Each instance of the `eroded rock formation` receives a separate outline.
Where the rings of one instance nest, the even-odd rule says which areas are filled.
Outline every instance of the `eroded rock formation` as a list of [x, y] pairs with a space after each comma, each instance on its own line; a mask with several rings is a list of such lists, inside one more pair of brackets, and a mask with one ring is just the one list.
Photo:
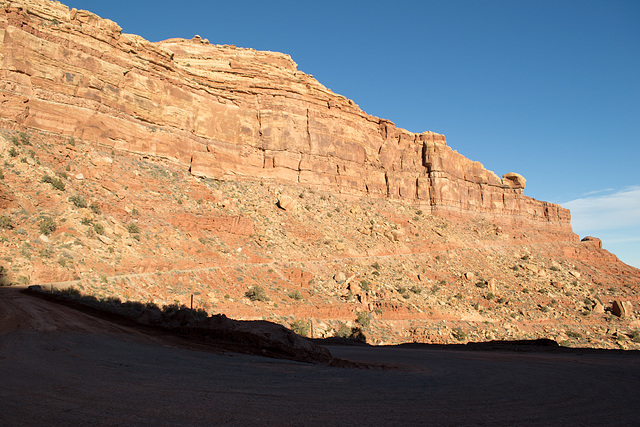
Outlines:
[[433, 212], [447, 216], [481, 214], [503, 221], [522, 221], [571, 235], [569, 210], [523, 196], [524, 178], [512, 172], [502, 178], [447, 146], [444, 135], [431, 132], [416, 134], [397, 128], [392, 122], [365, 114], [355, 103], [328, 90], [311, 76], [298, 70], [294, 61], [286, 54], [214, 45], [196, 36], [193, 40], [173, 39], [153, 44], [136, 35], [124, 34], [117, 24], [86, 11], [71, 9], [57, 2], [27, 0], [19, 2], [0, 0], [0, 124], [5, 128], [45, 130], [135, 152], [172, 159], [186, 165], [194, 175], [223, 179], [272, 179], [289, 181], [346, 194], [386, 197], [414, 202]]

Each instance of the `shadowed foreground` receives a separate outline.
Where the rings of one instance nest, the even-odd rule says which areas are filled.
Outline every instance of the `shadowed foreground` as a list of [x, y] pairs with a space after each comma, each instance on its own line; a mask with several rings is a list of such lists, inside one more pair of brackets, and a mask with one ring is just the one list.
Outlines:
[[24, 295], [13, 289], [1, 288], [0, 294], [0, 425], [49, 424], [59, 425], [87, 421], [99, 425], [225, 425], [301, 425], [478, 424], [482, 425], [511, 424], [600, 424], [614, 420], [617, 425], [634, 424], [639, 418], [640, 357], [635, 352], [561, 353], [545, 352], [465, 351], [424, 348], [385, 348], [350, 346], [329, 346], [334, 357], [398, 367], [382, 370], [339, 368], [231, 353], [223, 354], [188, 349], [178, 343], [99, 319], [63, 306]]

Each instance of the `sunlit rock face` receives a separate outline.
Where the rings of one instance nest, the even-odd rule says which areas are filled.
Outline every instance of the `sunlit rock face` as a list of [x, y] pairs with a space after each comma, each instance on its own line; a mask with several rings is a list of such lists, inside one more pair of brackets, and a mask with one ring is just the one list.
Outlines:
[[197, 36], [190, 40], [172, 39], [153, 44], [135, 35], [123, 34], [118, 24], [85, 11], [72, 10], [57, 2], [42, 1], [0, 2], [0, 125], [6, 128], [41, 130], [74, 137], [119, 149], [176, 160], [191, 170], [193, 175], [218, 179], [241, 179], [287, 181], [346, 195], [398, 199], [420, 205], [422, 209], [451, 218], [478, 214], [509, 225], [534, 227], [572, 238], [569, 211], [555, 204], [535, 200], [523, 195], [525, 178], [512, 172], [502, 178], [448, 147], [444, 136], [433, 132], [417, 134], [395, 127], [392, 122], [366, 114], [352, 101], [329, 90], [311, 76], [300, 71], [289, 55], [213, 44]]

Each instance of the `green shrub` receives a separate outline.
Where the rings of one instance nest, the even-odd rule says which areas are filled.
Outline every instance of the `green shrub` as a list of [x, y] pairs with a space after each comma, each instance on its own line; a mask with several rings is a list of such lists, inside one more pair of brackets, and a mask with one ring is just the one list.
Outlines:
[[361, 288], [365, 291], [369, 291], [370, 289], [370, 282], [369, 282], [366, 280], [362, 280], [360, 283]]
[[453, 329], [451, 333], [454, 338], [459, 341], [463, 341], [466, 340], [467, 336], [467, 334], [463, 331], [461, 327], [457, 327]]
[[19, 154], [15, 147], [12, 147], [9, 151], [8, 153], [10, 157], [17, 157]]
[[266, 294], [265, 290], [260, 286], [258, 285], [253, 285], [245, 294], [245, 296], [249, 298], [252, 301], [268, 301], [269, 299]]
[[103, 225], [99, 223], [95, 223], [93, 226], [94, 232], [100, 235], [103, 235], [105, 230]]
[[377, 261], [373, 263], [372, 266], [375, 270], [380, 270], [381, 268], [380, 264]]
[[138, 224], [132, 222], [126, 225], [127, 232], [128, 231], [132, 235], [141, 233], [140, 232], [140, 229], [138, 225]]
[[364, 328], [368, 328], [370, 325], [371, 320], [370, 315], [369, 313], [362, 311], [357, 313], [357, 317], [356, 322]]
[[81, 223], [83, 225], [92, 225], [93, 223], [93, 221], [89, 218], [82, 218]]
[[291, 298], [297, 301], [302, 300], [303, 297], [302, 296], [299, 292], [299, 291], [296, 290], [291, 292], [287, 295]]
[[60, 191], [64, 191], [65, 189], [65, 185], [63, 181], [57, 178], [54, 178], [48, 175], [44, 175], [41, 182], [48, 183], [54, 188]]
[[75, 139], [72, 137], [71, 136], [68, 140], [68, 144], [72, 146], [75, 146]]
[[81, 208], [85, 208], [87, 207], [87, 203], [85, 199], [80, 195], [71, 195], [68, 200], [73, 203], [75, 207]]
[[94, 202], [89, 205], [89, 209], [95, 214], [97, 215], [101, 214], [101, 211], [100, 206]]
[[413, 285], [409, 290], [415, 294], [420, 294], [422, 292], [422, 288], [417, 285]]
[[336, 329], [335, 336], [342, 338], [348, 338], [351, 334], [351, 330], [346, 324], [342, 323], [341, 322], [337, 331]]
[[495, 294], [491, 292], [490, 292], [484, 297], [488, 300], [491, 300], [495, 298]]
[[1, 215], [0, 218], [0, 228], [7, 229], [13, 229], [13, 225], [12, 218], [8, 216], [4, 215]]
[[559, 270], [560, 272], [560, 268], [556, 266], [551, 266], [549, 269], [552, 271], [558, 272]]
[[19, 134], [21, 143], [24, 145], [31, 145], [30, 139], [30, 135], [25, 132], [20, 132]]
[[575, 339], [581, 339], [582, 337], [583, 336], [579, 333], [574, 331], [567, 331], [566, 333], [568, 337]]
[[48, 217], [43, 219], [42, 219], [40, 223], [40, 230], [41, 234], [47, 235], [47, 236], [54, 232], [57, 228], [57, 226], [54, 220]]
[[309, 321], [301, 320], [295, 320], [295, 321], [291, 323], [291, 330], [295, 333], [301, 336], [308, 337], [310, 332], [310, 323]]

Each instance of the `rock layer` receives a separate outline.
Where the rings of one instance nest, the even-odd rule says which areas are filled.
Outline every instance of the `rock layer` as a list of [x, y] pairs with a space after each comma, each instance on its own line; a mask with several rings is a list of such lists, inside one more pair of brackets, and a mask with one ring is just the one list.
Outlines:
[[198, 36], [191, 40], [173, 39], [153, 44], [136, 35], [124, 34], [117, 24], [86, 11], [71, 9], [57, 2], [28, 0], [20, 2], [0, 0], [0, 124], [4, 127], [55, 132], [119, 149], [172, 159], [189, 167], [193, 175], [221, 179], [278, 179], [350, 195], [391, 198], [414, 202], [434, 213], [451, 217], [478, 213], [498, 221], [527, 224], [558, 232], [572, 239], [569, 211], [556, 205], [523, 196], [524, 178], [511, 172], [502, 178], [448, 147], [444, 136], [433, 132], [416, 134], [396, 127], [392, 122], [365, 114], [354, 102], [330, 91], [311, 76], [298, 70], [294, 61], [285, 54], [209, 44]]

